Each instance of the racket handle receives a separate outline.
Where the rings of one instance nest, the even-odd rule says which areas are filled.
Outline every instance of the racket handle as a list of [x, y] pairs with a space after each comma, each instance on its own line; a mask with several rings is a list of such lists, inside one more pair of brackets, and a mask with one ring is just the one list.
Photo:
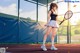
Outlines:
[[59, 24], [60, 26], [64, 21], [64, 20]]

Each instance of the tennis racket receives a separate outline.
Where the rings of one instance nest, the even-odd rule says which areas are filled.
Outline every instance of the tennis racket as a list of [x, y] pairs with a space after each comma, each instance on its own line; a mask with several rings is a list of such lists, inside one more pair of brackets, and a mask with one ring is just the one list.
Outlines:
[[60, 25], [66, 20], [70, 19], [72, 17], [73, 13], [70, 9], [69, 11], [68, 11], [64, 14], [64, 18], [62, 22], [61, 20], [61, 23], [58, 25]]

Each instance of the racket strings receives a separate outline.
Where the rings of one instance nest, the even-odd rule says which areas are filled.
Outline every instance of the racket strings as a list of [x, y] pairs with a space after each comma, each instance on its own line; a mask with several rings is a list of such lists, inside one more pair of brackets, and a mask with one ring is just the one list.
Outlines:
[[67, 11], [69, 12], [66, 12], [64, 16], [66, 18], [64, 19], [68, 19], [71, 18], [73, 14], [72, 11]]

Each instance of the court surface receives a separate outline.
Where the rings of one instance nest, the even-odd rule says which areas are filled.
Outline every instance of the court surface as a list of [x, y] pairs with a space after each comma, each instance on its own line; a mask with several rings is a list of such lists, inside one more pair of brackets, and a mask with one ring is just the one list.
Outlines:
[[41, 44], [22, 44], [18, 45], [14, 44], [16, 45], [12, 45], [8, 44], [10, 45], [0, 45], [0, 47], [8, 47], [7, 51], [6, 49], [7, 52], [5, 53], [80, 53], [80, 44], [55, 44], [55, 46], [59, 49], [57, 51], [51, 50], [50, 49], [51, 44], [50, 46], [50, 44], [46, 44], [48, 51], [42, 51], [41, 47], [40, 49]]

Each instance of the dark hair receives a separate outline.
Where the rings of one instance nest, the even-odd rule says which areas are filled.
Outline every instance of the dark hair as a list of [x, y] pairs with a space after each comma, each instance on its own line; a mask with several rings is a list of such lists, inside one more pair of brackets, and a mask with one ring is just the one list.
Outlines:
[[50, 6], [50, 10], [54, 7], [58, 8], [57, 4], [55, 3], [51, 3]]

